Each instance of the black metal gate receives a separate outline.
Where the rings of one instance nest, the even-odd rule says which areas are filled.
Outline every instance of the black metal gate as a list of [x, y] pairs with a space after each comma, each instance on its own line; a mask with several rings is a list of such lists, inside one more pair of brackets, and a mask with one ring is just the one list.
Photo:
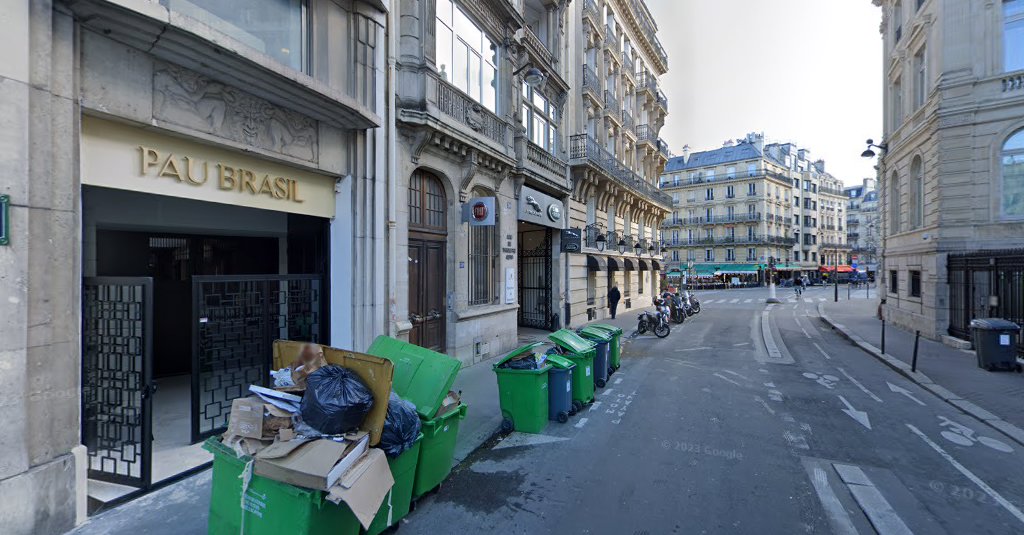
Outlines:
[[152, 398], [152, 327], [153, 279], [146, 277], [121, 278], [98, 277], [83, 279], [82, 367], [82, 441], [87, 448], [88, 478], [143, 488], [149, 487], [151, 480], [152, 452]]
[[267, 385], [272, 357], [272, 343], [276, 338], [321, 343], [322, 323], [322, 280], [320, 275], [259, 275], [255, 276], [196, 276], [192, 278], [194, 326], [192, 336], [192, 441], [196, 442], [226, 429], [232, 401], [248, 394], [249, 384]]
[[[548, 329], [554, 328], [551, 310], [552, 277], [551, 272], [552, 241], [550, 229], [520, 232], [519, 277], [518, 276], [519, 296], [518, 322], [521, 326]], [[527, 249], [522, 247], [536, 240], [537, 246]]]
[[[1024, 325], [1024, 250], [1006, 250], [1002, 251], [982, 251], [960, 255], [950, 255], [948, 259], [948, 271], [950, 306], [950, 322], [948, 330], [950, 335], [969, 340], [971, 336], [969, 325], [971, 320], [980, 317], [998, 317]], [[1024, 341], [1018, 338], [1018, 354], [1024, 355]]]

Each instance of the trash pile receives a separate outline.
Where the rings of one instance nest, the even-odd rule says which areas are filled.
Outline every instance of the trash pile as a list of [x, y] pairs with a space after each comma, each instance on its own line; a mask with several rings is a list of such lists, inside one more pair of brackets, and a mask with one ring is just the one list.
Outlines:
[[[320, 533], [328, 526], [331, 533], [378, 533], [396, 523], [410, 511], [412, 499], [438, 486], [450, 472], [459, 422], [467, 409], [456, 393], [449, 390], [460, 366], [455, 359], [382, 336], [367, 355], [314, 344], [279, 340], [274, 343], [274, 367], [268, 381], [273, 387], [249, 386], [250, 396], [233, 400], [226, 433], [208, 440], [204, 447], [214, 454], [214, 484], [209, 527], [210, 533]], [[415, 376], [421, 367], [444, 373], [445, 377]], [[419, 364], [410, 368], [410, 355], [417, 356]], [[434, 400], [423, 398], [423, 391], [430, 392]], [[430, 458], [420, 458], [429, 448]]]

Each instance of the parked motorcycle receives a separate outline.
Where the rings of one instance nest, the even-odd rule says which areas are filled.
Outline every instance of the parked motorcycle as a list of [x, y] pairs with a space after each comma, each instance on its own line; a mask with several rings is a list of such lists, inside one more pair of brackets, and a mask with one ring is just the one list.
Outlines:
[[658, 311], [656, 313], [646, 312], [641, 313], [638, 319], [637, 335], [643, 334], [647, 332], [653, 332], [658, 338], [666, 338], [670, 333], [670, 327], [668, 323], [668, 314], [662, 310], [665, 304], [661, 299], [655, 301], [655, 305]]
[[684, 295], [684, 299], [689, 306], [690, 311], [692, 311], [691, 315], [696, 314], [700, 312], [700, 303], [696, 296], [687, 290]]
[[679, 324], [683, 323], [688, 314], [686, 308], [686, 304], [683, 298], [678, 294], [667, 294], [666, 297], [670, 307], [670, 317], [673, 322]]

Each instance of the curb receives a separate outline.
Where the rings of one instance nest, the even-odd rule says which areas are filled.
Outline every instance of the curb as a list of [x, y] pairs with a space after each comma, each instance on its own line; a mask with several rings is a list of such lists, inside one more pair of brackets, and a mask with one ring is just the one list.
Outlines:
[[845, 326], [834, 321], [825, 312], [823, 303], [817, 303], [819, 317], [839, 334], [905, 377], [961, 411], [992, 427], [1018, 443], [1024, 446], [1024, 430], [1002, 419], [981, 407], [969, 401], [936, 383], [923, 373], [911, 371], [911, 366], [900, 360], [881, 352], [881, 350], [850, 331]]

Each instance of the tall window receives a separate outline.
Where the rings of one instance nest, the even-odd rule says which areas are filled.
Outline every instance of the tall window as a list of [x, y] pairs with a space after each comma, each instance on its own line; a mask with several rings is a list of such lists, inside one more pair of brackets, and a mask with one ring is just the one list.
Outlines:
[[705, 261], [710, 262], [714, 261], [714, 250], [712, 249], [706, 249], [705, 252]]
[[410, 177], [408, 206], [409, 210], [409, 226], [417, 230], [423, 230], [435, 232], [446, 232], [446, 198], [443, 187], [437, 177], [429, 173], [421, 171], [415, 171]]
[[927, 87], [926, 54], [926, 50], [923, 45], [917, 52], [914, 57], [914, 108], [915, 110], [923, 106], [927, 95]]
[[727, 178], [732, 179], [736, 177], [736, 168], [732, 166], [728, 167], [727, 166], [726, 174], [727, 172]]
[[729, 185], [728, 187], [727, 185], [727, 190], [726, 197], [729, 198], [734, 198], [735, 196], [735, 189], [733, 185]]
[[528, 139], [535, 144], [542, 147], [550, 153], [556, 153], [558, 142], [558, 126], [559, 122], [556, 108], [541, 92], [534, 89], [524, 82], [523, 87], [523, 104], [522, 117], [523, 125], [526, 130]]
[[1024, 218], [1024, 128], [1011, 135], [1002, 147], [1002, 187], [1001, 198], [1002, 216], [1012, 218]]
[[902, 36], [903, 9], [901, 0], [897, 0], [894, 5], [892, 16], [892, 26], [894, 29], [894, 43], [898, 43]]
[[909, 273], [910, 282], [909, 287], [909, 296], [914, 297], [921, 297], [921, 271], [917, 270], [910, 270]]
[[890, 179], [888, 200], [886, 201], [889, 209], [890, 229], [891, 234], [900, 232], [900, 191], [899, 178], [896, 172], [893, 172]]
[[747, 261], [756, 261], [757, 258], [756, 253], [756, 248], [748, 248], [747, 251]]
[[[497, 214], [495, 214], [496, 220], [495, 226], [469, 226], [469, 305], [477, 305], [490, 304], [494, 298], [496, 276], [495, 275], [498, 263], [498, 258], [495, 234], [498, 227]], [[480, 188], [475, 188], [472, 192], [472, 197], [481, 197], [492, 196], [493, 194]]]
[[748, 176], [752, 177], [757, 175], [757, 168], [756, 164], [748, 164], [747, 166], [747, 170]]
[[705, 199], [708, 200], [713, 200], [714, 198], [714, 189], [712, 188], [706, 188], [706, 194]]
[[898, 294], [898, 271], [894, 270], [889, 270], [889, 285], [888, 292], [894, 294]]
[[726, 250], [726, 261], [735, 261], [735, 250], [731, 248], [730, 248]]
[[623, 296], [628, 298], [631, 294], [631, 273], [625, 270], [623, 279], [624, 283]]
[[645, 271], [638, 271], [638, 294], [643, 294], [644, 292], [644, 279]]
[[910, 228], [920, 228], [923, 223], [924, 188], [923, 169], [922, 161], [920, 156], [916, 156], [912, 162], [911, 169], [911, 179], [909, 215], [910, 223]]
[[451, 83], [492, 111], [496, 111], [497, 64], [496, 47], [492, 48], [492, 42], [477, 25], [449, 0], [437, 0], [436, 49], [436, 59], [438, 70], [442, 72]]
[[1009, 72], [1024, 69], [1024, 0], [1004, 0], [1003, 4], [1004, 24], [1004, 71]]
[[892, 130], [898, 129], [902, 125], [903, 117], [902, 92], [902, 87], [901, 78], [897, 78], [893, 83], [891, 91], [892, 110]]
[[587, 284], [587, 305], [594, 305], [596, 301], [597, 273], [596, 271], [588, 271]]

